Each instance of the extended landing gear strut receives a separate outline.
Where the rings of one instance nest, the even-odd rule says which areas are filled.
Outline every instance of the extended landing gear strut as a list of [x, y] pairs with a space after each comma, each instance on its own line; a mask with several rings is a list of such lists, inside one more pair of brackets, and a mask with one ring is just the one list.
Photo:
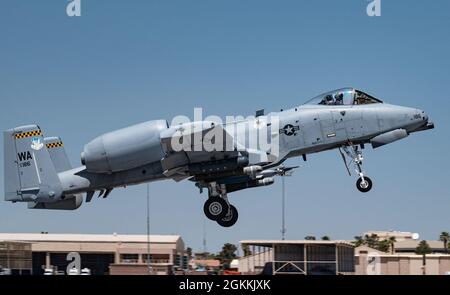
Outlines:
[[220, 185], [214, 182], [213, 182], [208, 185], [208, 199], [205, 203], [203, 208], [206, 216], [208, 219], [215, 221], [220, 225], [224, 227], [230, 227], [236, 223], [238, 219], [238, 211], [234, 206], [229, 203], [227, 196], [226, 189], [225, 185]]
[[[349, 168], [350, 164], [354, 164], [356, 173], [359, 177], [356, 182], [356, 186], [359, 191], [364, 193], [370, 191], [372, 187], [372, 182], [370, 178], [364, 175], [362, 168], [362, 160], [363, 162], [362, 152], [359, 150], [357, 145], [350, 144], [349, 146], [344, 146], [339, 149], [348, 173], [351, 175]], [[347, 163], [346, 157], [350, 159], [350, 163]]]

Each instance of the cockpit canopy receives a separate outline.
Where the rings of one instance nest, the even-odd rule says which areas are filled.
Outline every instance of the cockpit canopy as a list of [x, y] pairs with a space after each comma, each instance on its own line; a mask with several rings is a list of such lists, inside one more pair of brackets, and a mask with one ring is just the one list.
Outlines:
[[351, 88], [344, 88], [328, 92], [315, 97], [305, 103], [305, 105], [328, 105], [332, 106], [341, 105], [359, 105], [379, 103], [383, 103], [382, 101], [376, 98], [361, 91]]

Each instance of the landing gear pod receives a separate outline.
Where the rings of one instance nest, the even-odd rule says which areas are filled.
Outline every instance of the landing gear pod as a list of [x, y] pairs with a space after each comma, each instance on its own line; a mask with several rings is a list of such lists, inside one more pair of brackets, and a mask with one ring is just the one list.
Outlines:
[[371, 143], [373, 148], [376, 148], [393, 142], [404, 138], [408, 136], [407, 130], [403, 129], [397, 129], [392, 131], [381, 134], [375, 137], [370, 140]]

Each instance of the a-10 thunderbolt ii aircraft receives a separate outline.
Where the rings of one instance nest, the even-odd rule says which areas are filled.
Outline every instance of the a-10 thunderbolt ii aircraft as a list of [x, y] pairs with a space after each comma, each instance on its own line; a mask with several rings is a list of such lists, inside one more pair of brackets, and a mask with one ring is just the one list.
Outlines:
[[[284, 174], [295, 167], [285, 167], [281, 164], [288, 158], [300, 156], [305, 160], [309, 154], [338, 148], [349, 174], [349, 165], [354, 165], [357, 177], [356, 188], [362, 192], [368, 192], [372, 187], [372, 181], [362, 170], [362, 150], [367, 143], [376, 148], [406, 137], [411, 133], [434, 128], [426, 113], [419, 109], [387, 104], [368, 94], [352, 88], [345, 88], [319, 95], [306, 103], [291, 109], [265, 115], [260, 110], [252, 121], [248, 119], [222, 124], [206, 121], [170, 125], [164, 120], [154, 120], [104, 134], [86, 144], [81, 155], [82, 166], [75, 168], [71, 167], [59, 137], [44, 137], [39, 125], [28, 125], [4, 131], [4, 155], [5, 201], [26, 202], [29, 208], [40, 209], [77, 209], [83, 201], [83, 194], [86, 194], [86, 202], [90, 202], [96, 191], [105, 198], [109, 195], [113, 188], [159, 180], [172, 179], [179, 181], [187, 178], [195, 183], [200, 190], [207, 189], [208, 197], [204, 205], [204, 212], [208, 218], [227, 228], [237, 222], [238, 212], [228, 199], [227, 194], [239, 190], [273, 184], [275, 176]], [[190, 149], [175, 147], [174, 142], [192, 148], [196, 143], [191, 139], [199, 135], [204, 142], [208, 132], [214, 129], [225, 138], [220, 144], [228, 148], [207, 150], [203, 147]], [[262, 127], [266, 130], [258, 137], [264, 137], [270, 143], [277, 138], [277, 146], [266, 150], [253, 147], [245, 140], [252, 132]], [[229, 131], [229, 127], [238, 127], [245, 124], [248, 128], [240, 133], [239, 128]], [[208, 138], [211, 144], [215, 140]]]

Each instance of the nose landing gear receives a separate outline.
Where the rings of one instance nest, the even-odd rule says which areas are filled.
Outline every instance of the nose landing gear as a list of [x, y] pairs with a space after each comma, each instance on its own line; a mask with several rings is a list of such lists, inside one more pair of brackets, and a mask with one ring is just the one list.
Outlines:
[[[364, 193], [369, 192], [372, 188], [372, 181], [369, 177], [365, 176], [362, 167], [362, 160], [363, 162], [362, 152], [359, 150], [357, 145], [350, 144], [349, 146], [343, 146], [342, 149], [340, 147], [339, 150], [341, 155], [348, 173], [350, 176], [351, 174], [349, 167], [352, 163], [355, 167], [355, 171], [359, 177], [356, 182], [356, 186], [359, 191]], [[347, 163], [346, 157], [350, 159], [349, 163]]]
[[357, 179], [356, 186], [359, 191], [364, 193], [370, 191], [372, 187], [372, 182], [370, 178], [366, 176], [364, 178], [364, 176], [362, 177]]
[[220, 225], [224, 227], [231, 227], [237, 222], [238, 218], [238, 211], [234, 206], [229, 203], [227, 196], [226, 189], [225, 185], [219, 185], [214, 182], [208, 185], [208, 198], [204, 204], [203, 210], [207, 218], [211, 220], [215, 221]]

